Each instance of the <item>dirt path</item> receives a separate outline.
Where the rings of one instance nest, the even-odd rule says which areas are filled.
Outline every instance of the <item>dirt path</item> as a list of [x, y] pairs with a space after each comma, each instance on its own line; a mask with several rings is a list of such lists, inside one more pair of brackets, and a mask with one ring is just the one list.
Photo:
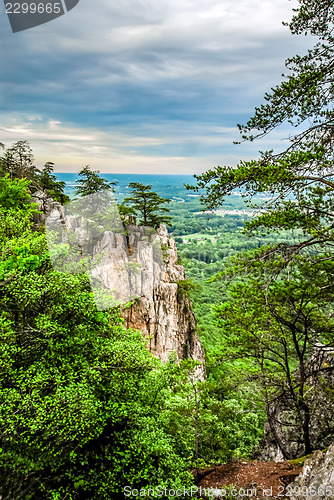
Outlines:
[[[301, 467], [285, 462], [274, 463], [270, 462], [259, 462], [255, 461], [245, 462], [239, 461], [230, 463], [217, 467], [206, 475], [198, 482], [198, 486], [204, 489], [216, 488], [222, 490], [232, 484], [237, 492], [239, 490], [240, 496], [247, 497], [242, 490], [253, 490], [251, 498], [261, 498], [284, 499], [285, 487], [295, 479], [301, 473]], [[235, 498], [238, 495], [232, 494]]]

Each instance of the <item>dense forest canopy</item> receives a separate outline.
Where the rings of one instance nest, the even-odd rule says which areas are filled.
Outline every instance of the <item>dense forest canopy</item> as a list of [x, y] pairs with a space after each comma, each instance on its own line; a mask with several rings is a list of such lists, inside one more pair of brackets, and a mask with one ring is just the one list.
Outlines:
[[[171, 217], [167, 215], [169, 213], [169, 209], [165, 205], [169, 203], [170, 199], [163, 198], [156, 193], [152, 191], [152, 185], [143, 185], [142, 183], [134, 182], [129, 182], [129, 188], [131, 189], [129, 197], [124, 198], [121, 208], [122, 212], [130, 215], [139, 216], [138, 224], [156, 228], [160, 226], [160, 224], [170, 224]], [[129, 203], [130, 205], [129, 209], [127, 210]]]
[[[33, 226], [33, 217], [37, 209], [31, 198], [35, 191], [39, 174], [28, 170], [25, 176], [7, 172], [5, 166], [0, 179], [1, 256], [0, 260], [1, 354], [0, 387], [2, 403], [0, 417], [1, 438], [0, 493], [6, 498], [106, 498], [123, 498], [123, 487], [130, 486], [145, 489], [156, 486], [175, 488], [192, 484], [191, 467], [213, 460], [225, 460], [234, 453], [249, 453], [261, 433], [258, 415], [246, 413], [241, 420], [235, 411], [242, 407], [238, 401], [224, 400], [215, 389], [215, 384], [194, 383], [191, 376], [195, 367], [192, 360], [178, 365], [173, 357], [165, 367], [150, 354], [140, 332], [124, 329], [120, 308], [117, 304], [105, 311], [97, 309], [87, 276], [83, 274], [66, 274], [53, 269], [48, 252], [44, 225]], [[47, 163], [43, 182], [37, 188], [49, 195], [50, 177], [53, 183], [53, 165]], [[62, 184], [57, 184], [57, 194], [65, 196]], [[252, 436], [247, 435], [246, 430], [252, 429]], [[246, 440], [236, 439], [243, 434]]]

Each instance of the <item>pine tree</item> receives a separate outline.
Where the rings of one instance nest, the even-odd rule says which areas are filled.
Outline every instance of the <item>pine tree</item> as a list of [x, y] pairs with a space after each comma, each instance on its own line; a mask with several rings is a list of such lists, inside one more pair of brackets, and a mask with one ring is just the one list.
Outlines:
[[46, 162], [38, 178], [38, 182], [41, 189], [56, 201], [60, 202], [62, 204], [68, 203], [71, 199], [64, 193], [65, 185], [66, 185], [64, 181], [59, 181], [53, 173], [54, 169], [54, 162]]
[[288, 73], [282, 82], [265, 95], [266, 103], [256, 108], [254, 116], [244, 125], [238, 125], [242, 136], [242, 140], [254, 140], [265, 136], [284, 123], [289, 123], [293, 129], [286, 150], [277, 153], [272, 150], [262, 153], [259, 159], [250, 161], [242, 161], [234, 168], [229, 166], [219, 167], [196, 177], [198, 183], [194, 190], [205, 188], [207, 192], [202, 195], [202, 201], [211, 209], [221, 205], [225, 197], [239, 188], [247, 201], [251, 206], [253, 194], [262, 193], [270, 193], [272, 200], [256, 208], [264, 208], [265, 212], [244, 225], [251, 233], [258, 230], [301, 229], [304, 234], [303, 241], [292, 248], [293, 252], [299, 252], [306, 248], [319, 249], [319, 245], [330, 244], [334, 238], [334, 226], [332, 222], [334, 206], [332, 195], [334, 189], [333, 150], [334, 124], [334, 85], [333, 78], [334, 56], [334, 6], [332, 0], [299, 0], [300, 5], [288, 26], [293, 34], [308, 34], [318, 38], [317, 43], [303, 56], [297, 55], [285, 61]]
[[7, 173], [12, 180], [16, 178], [23, 179], [25, 178], [31, 181], [30, 188], [31, 193], [38, 188], [36, 181], [39, 170], [34, 166], [34, 157], [33, 152], [28, 142], [20, 140], [13, 144], [11, 148], [6, 149], [4, 144], [0, 142], [0, 146], [4, 151], [3, 155], [0, 159], [0, 175], [4, 177]]
[[141, 218], [139, 222], [140, 225], [148, 226], [156, 228], [161, 224], [169, 224], [171, 220], [171, 217], [165, 214], [169, 213], [169, 209], [163, 206], [165, 204], [170, 202], [170, 200], [161, 197], [156, 193], [152, 191], [152, 185], [146, 185], [136, 182], [132, 182], [128, 184], [131, 189], [131, 196], [124, 199], [123, 204], [131, 204], [131, 213], [138, 215], [139, 214]]
[[88, 165], [87, 165], [77, 174], [83, 178], [76, 180], [76, 186], [75, 195], [78, 195], [84, 198], [76, 203], [78, 209], [87, 215], [92, 216], [97, 213], [101, 213], [105, 212], [113, 201], [113, 187], [118, 183], [114, 182], [109, 182], [100, 176], [98, 170], [92, 171]]
[[89, 166], [90, 165], [86, 165], [78, 174], [82, 178], [77, 180], [76, 181], [76, 187], [75, 194], [81, 196], [86, 196], [94, 194], [107, 189], [112, 189], [117, 183], [113, 182], [109, 182], [105, 179], [99, 176], [100, 170], [92, 171]]
[[19, 178], [23, 179], [24, 177], [30, 180], [34, 179], [35, 175], [38, 170], [34, 165], [34, 157], [33, 152], [28, 142], [24, 140], [25, 141], [16, 141], [11, 148], [7, 150], [7, 158], [11, 160], [12, 166], [11, 176], [14, 178], [20, 177]]

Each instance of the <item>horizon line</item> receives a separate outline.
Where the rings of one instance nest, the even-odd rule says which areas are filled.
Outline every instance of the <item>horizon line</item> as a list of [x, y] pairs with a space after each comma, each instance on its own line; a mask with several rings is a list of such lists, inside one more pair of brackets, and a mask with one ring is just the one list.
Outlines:
[[[162, 173], [157, 174], [145, 173], [138, 173], [118, 172], [117, 173], [111, 172], [104, 172], [99, 170], [99, 173], [103, 174], [120, 175], [148, 175], [153, 176], [151, 175], [164, 176], [168, 176], [172, 175], [177, 176], [193, 176], [196, 174], [182, 174], [168, 173], [160, 174]], [[58, 171], [54, 170], [53, 173], [57, 173], [74, 174], [79, 174], [80, 171], [78, 172]]]

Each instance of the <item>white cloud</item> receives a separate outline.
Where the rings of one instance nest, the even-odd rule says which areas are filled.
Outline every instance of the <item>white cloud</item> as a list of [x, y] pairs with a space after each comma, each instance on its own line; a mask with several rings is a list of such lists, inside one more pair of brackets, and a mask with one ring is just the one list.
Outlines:
[[[100, 130], [71, 126], [51, 119], [46, 123], [33, 117], [24, 122], [7, 116], [7, 126], [0, 128], [1, 138], [7, 147], [18, 140], [25, 139], [31, 144], [36, 158], [36, 164], [39, 168], [47, 161], [53, 161], [56, 165], [56, 170], [74, 172], [79, 170], [88, 163], [94, 168], [106, 172], [141, 173], [200, 173], [219, 164], [236, 165], [241, 159], [247, 160], [258, 156], [257, 145], [247, 143], [232, 147], [233, 140], [238, 139], [238, 130], [234, 127], [208, 127], [197, 124], [193, 126], [191, 139], [186, 133], [184, 124], [164, 123], [160, 128], [147, 126], [146, 132], [139, 136], [136, 131]], [[274, 131], [269, 141], [261, 144], [265, 147], [282, 147], [281, 132]], [[217, 150], [221, 153], [212, 153]]]
[[1, 141], [6, 143], [27, 138], [32, 144], [39, 162], [53, 159], [61, 169], [76, 169], [89, 162], [102, 170], [156, 169], [163, 173], [167, 160], [179, 172], [214, 163], [237, 163], [238, 159], [256, 155], [257, 150], [280, 145], [278, 132], [259, 144], [235, 147], [232, 142], [240, 137], [234, 125], [243, 116], [249, 115], [267, 90], [280, 80], [284, 59], [306, 46], [305, 37], [292, 37], [280, 21], [291, 19], [291, 8], [297, 4], [296, 0], [206, 0], [125, 0], [121, 2], [106, 0], [82, 1], [65, 16], [37, 28], [13, 35], [8, 28], [2, 35], [3, 49], [2, 56], [3, 82], [0, 88], [2, 115]]

